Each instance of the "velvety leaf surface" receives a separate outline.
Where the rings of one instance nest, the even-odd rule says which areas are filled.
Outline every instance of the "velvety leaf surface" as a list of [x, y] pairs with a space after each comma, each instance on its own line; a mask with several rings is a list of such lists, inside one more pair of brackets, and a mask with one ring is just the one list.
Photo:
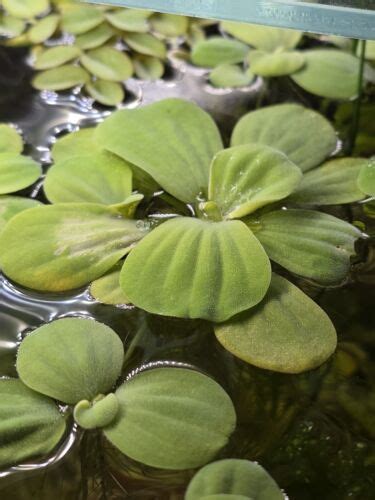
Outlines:
[[238, 41], [221, 37], [212, 37], [197, 43], [193, 48], [191, 55], [191, 59], [194, 65], [213, 68], [221, 64], [228, 63], [239, 63], [244, 60], [249, 51], [248, 46]]
[[120, 404], [120, 412], [115, 422], [104, 430], [106, 437], [125, 454], [142, 463], [158, 468], [179, 470], [201, 466], [211, 460], [226, 444], [236, 425], [236, 415], [232, 402], [224, 390], [212, 379], [199, 372], [188, 369], [168, 367], [143, 371], [127, 381], [115, 392]]
[[38, 44], [42, 43], [48, 39], [54, 34], [57, 29], [60, 19], [59, 15], [55, 14], [51, 14], [41, 19], [34, 24], [29, 30], [27, 34], [29, 39], [32, 44]]
[[121, 30], [129, 32], [133, 32], [146, 33], [149, 29], [148, 19], [152, 14], [152, 12], [144, 10], [138, 9], [121, 9], [112, 13], [107, 13], [106, 18], [113, 26]]
[[354, 242], [361, 237], [361, 232], [353, 226], [335, 217], [324, 213], [308, 210], [289, 209], [271, 212], [259, 217], [257, 228], [255, 234], [264, 247], [269, 257], [276, 262], [292, 272], [312, 279], [326, 285], [337, 284], [344, 280], [350, 269], [350, 256], [354, 254]]
[[235, 356], [260, 368], [286, 373], [298, 373], [313, 369], [319, 366], [331, 356], [335, 350], [337, 341], [335, 329], [329, 318], [322, 309], [298, 288], [284, 278], [273, 274], [270, 289], [260, 304], [223, 324], [215, 325], [215, 334], [220, 343]]
[[263, 467], [256, 463], [245, 460], [237, 459], [224, 459], [207, 465], [198, 471], [191, 481], [186, 491], [185, 500], [217, 499], [228, 499], [236, 500], [241, 498], [251, 500], [283, 500], [284, 496], [276, 483]]
[[125, 95], [124, 88], [120, 83], [108, 81], [98, 79], [87, 83], [85, 87], [86, 92], [95, 100], [100, 103], [106, 106], [116, 106], [122, 103], [124, 99]]
[[129, 301], [120, 286], [120, 273], [123, 265], [122, 261], [106, 274], [92, 283], [90, 287], [90, 294], [98, 301], [105, 304], [114, 305], [119, 305], [128, 304]]
[[23, 142], [22, 138], [15, 128], [9, 125], [4, 124], [0, 124], [0, 153], [21, 153], [23, 149]]
[[87, 50], [96, 48], [101, 46], [107, 42], [115, 34], [113, 29], [106, 23], [102, 23], [102, 24], [91, 30], [86, 33], [77, 36], [75, 40], [75, 45], [83, 50]]
[[332, 49], [315, 49], [304, 51], [305, 65], [300, 71], [292, 75], [292, 79], [305, 90], [316, 95], [333, 99], [353, 99], [357, 94], [359, 63], [359, 59], [349, 53], [340, 50]]
[[361, 167], [367, 163], [368, 159], [356, 158], [341, 158], [326, 162], [321, 166], [309, 172], [304, 175], [302, 181], [295, 192], [291, 195], [290, 200], [299, 204], [306, 205], [324, 205], [348, 203], [354, 202], [363, 199], [363, 194], [356, 183]]
[[0, 440], [1, 444], [0, 451], [0, 469], [19, 464], [33, 458], [44, 456], [52, 451], [64, 434], [66, 427], [65, 419], [60, 413], [54, 401], [29, 389], [19, 379], [0, 379]]
[[88, 82], [90, 78], [89, 74], [81, 67], [70, 64], [65, 65], [40, 72], [33, 78], [32, 83], [33, 87], [39, 90], [48, 90], [57, 91], [69, 89], [78, 86], [82, 85]]
[[189, 25], [189, 20], [186, 16], [170, 14], [166, 13], [154, 13], [151, 18], [150, 21], [152, 29], [159, 34], [169, 38], [172, 38], [185, 35], [187, 33]]
[[284, 29], [252, 24], [227, 21], [221, 23], [223, 30], [240, 40], [258, 49], [270, 52], [278, 48], [293, 49], [299, 42], [302, 37], [303, 33], [295, 30]]
[[48, 0], [2, 0], [2, 5], [7, 12], [12, 16], [23, 19], [30, 19], [43, 13], [49, 8], [49, 4]]
[[4, 194], [16, 192], [29, 186], [37, 180], [41, 174], [41, 169], [40, 165], [30, 158], [14, 153], [0, 153], [0, 194]]
[[318, 165], [330, 154], [336, 149], [337, 137], [335, 131], [329, 122], [319, 113], [296, 104], [280, 104], [253, 111], [241, 118], [234, 129], [231, 141], [232, 146], [250, 143], [264, 144], [284, 152], [302, 171], [306, 171]]
[[63, 9], [62, 20], [62, 29], [72, 34], [77, 35], [85, 33], [99, 25], [104, 21], [104, 13], [96, 7], [87, 5], [76, 4], [74, 5], [68, 5]]
[[42, 51], [36, 58], [34, 64], [34, 68], [38, 70], [44, 70], [60, 66], [70, 61], [79, 57], [81, 53], [80, 48], [70, 45], [66, 45], [64, 46], [59, 46], [48, 48]]
[[218, 88], [234, 88], [248, 86], [253, 81], [254, 77], [249, 70], [245, 70], [238, 65], [234, 64], [221, 64], [212, 70], [209, 76], [209, 80], [212, 85]]
[[57, 163], [49, 169], [44, 184], [44, 191], [49, 201], [53, 203], [63, 203], [80, 202], [95, 203], [109, 205], [121, 203], [129, 197], [132, 191], [132, 172], [129, 166], [123, 159], [109, 153], [100, 153], [95, 155], [77, 156]]
[[163, 315], [187, 318], [200, 318], [215, 321], [223, 321], [237, 313], [255, 305], [263, 298], [269, 285], [270, 275], [270, 264], [264, 251], [258, 241], [241, 221], [210, 222], [192, 218], [182, 217], [167, 221], [151, 232], [131, 253], [126, 260], [120, 278], [120, 285], [131, 302], [146, 311]]
[[40, 202], [32, 199], [15, 196], [0, 196], [0, 232], [3, 230], [7, 222], [18, 213], [27, 209], [40, 205]]
[[130, 58], [124, 53], [111, 47], [100, 47], [87, 52], [81, 56], [81, 63], [88, 71], [98, 78], [114, 82], [120, 82], [126, 80], [132, 76], [133, 72], [133, 66]]
[[41, 326], [25, 337], [20, 346], [18, 351], [16, 368], [20, 378], [28, 387], [40, 393], [68, 404], [75, 404], [82, 400], [91, 400], [100, 394], [105, 394], [111, 390], [121, 372], [124, 356], [123, 343], [116, 333], [104, 324], [85, 318], [63, 318]]
[[370, 159], [366, 164], [362, 166], [358, 179], [358, 186], [361, 191], [366, 194], [371, 196], [375, 196], [375, 159]]
[[142, 55], [138, 55], [133, 57], [133, 63], [136, 76], [141, 79], [146, 80], [151, 80], [151, 81], [159, 79], [163, 76], [165, 69], [163, 62], [158, 58], [150, 56]]
[[147, 233], [144, 225], [139, 226], [136, 221], [123, 219], [114, 211], [102, 205], [82, 203], [70, 203], [37, 207], [23, 212], [15, 216], [7, 225], [0, 236], [0, 267], [9, 278], [26, 287], [44, 291], [63, 291], [73, 289], [87, 284], [103, 275], [117, 263], [129, 250], [133, 245]]
[[75, 405], [74, 412], [74, 419], [77, 424], [84, 429], [102, 428], [110, 424], [116, 417], [120, 408], [118, 398], [112, 393], [103, 397], [101, 396], [92, 402], [87, 400], [81, 401]]
[[163, 42], [153, 35], [149, 33], [126, 33], [124, 36], [124, 40], [130, 48], [141, 54], [157, 57], [161, 59], [165, 59], [167, 54], [166, 46]]
[[298, 51], [283, 51], [270, 53], [263, 51], [255, 50], [250, 52], [249, 61], [251, 71], [256, 75], [267, 77], [275, 77], [293, 74], [293, 73], [301, 68], [304, 64], [305, 60], [303, 54]]
[[133, 110], [122, 110], [114, 113], [97, 127], [95, 135], [98, 144], [118, 155], [145, 171], [154, 178], [156, 182], [172, 195], [184, 202], [193, 202], [200, 192], [207, 187], [208, 183], [209, 166], [214, 155], [223, 147], [219, 132], [216, 125], [210, 116], [195, 104], [179, 99], [167, 99]]
[[295, 165], [282, 153], [272, 148], [255, 144], [238, 146], [221, 151], [215, 157], [211, 165], [209, 187], [209, 199], [215, 201], [219, 206], [224, 217], [231, 219], [240, 218], [268, 204], [286, 197], [297, 187], [302, 177], [300, 169]]
[[52, 147], [51, 154], [55, 163], [64, 161], [73, 157], [77, 156], [94, 155], [103, 153], [103, 149], [98, 144], [94, 137], [95, 129], [93, 126], [88, 128], [84, 128], [74, 132], [67, 134], [56, 140]]

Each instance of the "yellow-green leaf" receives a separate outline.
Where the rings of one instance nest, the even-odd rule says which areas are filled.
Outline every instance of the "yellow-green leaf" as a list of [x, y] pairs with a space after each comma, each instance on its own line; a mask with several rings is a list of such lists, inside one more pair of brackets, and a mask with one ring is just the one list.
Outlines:
[[247, 86], [253, 81], [254, 77], [249, 70], [244, 70], [241, 66], [234, 64], [221, 64], [215, 68], [210, 72], [209, 79], [210, 83], [215, 87], [220, 88], [234, 88]]
[[36, 206], [41, 203], [37, 201], [32, 199], [15, 196], [0, 196], [0, 232], [3, 230], [7, 222], [18, 213], [25, 210]]
[[76, 35], [85, 33], [101, 24], [105, 20], [104, 14], [102, 11], [94, 6], [73, 4], [67, 6], [62, 13], [62, 29], [67, 32]]
[[24, 147], [22, 138], [15, 128], [9, 125], [4, 124], [0, 124], [0, 153], [21, 153]]
[[32, 44], [38, 44], [42, 43], [48, 39], [54, 34], [57, 29], [60, 20], [60, 16], [56, 14], [52, 14], [45, 17], [35, 23], [29, 30], [27, 34], [29, 39]]
[[366, 164], [362, 166], [358, 179], [358, 186], [360, 190], [364, 193], [373, 197], [375, 196], [375, 159], [370, 159]]
[[50, 90], [55, 91], [64, 90], [83, 85], [89, 81], [90, 77], [88, 73], [82, 68], [71, 64], [67, 64], [41, 72], [35, 76], [32, 82], [33, 87], [39, 90]]
[[0, 153], [0, 194], [6, 194], [16, 192], [29, 186], [35, 182], [40, 176], [42, 172], [40, 165], [30, 158], [14, 153]]
[[177, 15], [165, 13], [154, 13], [151, 18], [150, 21], [153, 30], [158, 33], [168, 38], [172, 38], [180, 36], [186, 35], [188, 30], [189, 24], [189, 19], [185, 16], [181, 15]]
[[166, 46], [165, 43], [153, 35], [149, 33], [127, 33], [124, 35], [124, 39], [128, 46], [135, 51], [141, 54], [157, 57], [161, 59], [165, 59], [167, 54]]
[[129, 57], [124, 53], [111, 47], [100, 47], [89, 51], [81, 56], [81, 62], [84, 67], [95, 76], [104, 80], [119, 82], [126, 80], [132, 76], [133, 72], [133, 66]]
[[304, 65], [305, 60], [302, 52], [296, 51], [286, 51], [268, 52], [257, 50], [250, 51], [249, 58], [248, 57], [251, 71], [256, 75], [267, 77], [275, 77], [293, 74]]
[[197, 43], [193, 48], [191, 55], [191, 58], [194, 65], [213, 68], [219, 65], [226, 63], [233, 64], [243, 62], [249, 51], [248, 46], [238, 41], [221, 37], [213, 37]]
[[19, 18], [28, 20], [43, 13], [47, 11], [49, 7], [49, 0], [2, 0], [2, 5], [5, 10], [12, 16]]
[[96, 48], [101, 46], [107, 42], [114, 35], [114, 31], [107, 23], [103, 23], [95, 28], [83, 34], [77, 36], [75, 40], [75, 45], [83, 50], [87, 50]]
[[120, 274], [123, 263], [121, 262], [106, 274], [100, 278], [92, 282], [90, 289], [90, 294], [100, 303], [112, 305], [121, 305], [128, 304], [129, 301], [120, 286]]
[[81, 51], [78, 47], [67, 45], [60, 45], [62, 46], [57, 46], [46, 49], [39, 53], [36, 58], [34, 64], [34, 68], [38, 70], [45, 70], [57, 67], [76, 59], [81, 55]]
[[103, 105], [108, 106], [116, 106], [122, 103], [125, 97], [125, 92], [123, 87], [120, 83], [98, 79], [97, 80], [88, 82], [85, 86], [85, 90], [93, 99]]
[[114, 26], [114, 27], [127, 32], [133, 32], [146, 33], [149, 29], [148, 18], [152, 15], [151, 11], [142, 10], [138, 9], [121, 9], [114, 12], [108, 13], [106, 14], [106, 18], [108, 22]]

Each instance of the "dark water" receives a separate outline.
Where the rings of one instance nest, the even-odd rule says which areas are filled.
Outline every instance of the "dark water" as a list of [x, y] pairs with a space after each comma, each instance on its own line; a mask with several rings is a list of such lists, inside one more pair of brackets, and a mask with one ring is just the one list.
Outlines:
[[[18, 343], [29, 330], [54, 319], [66, 316], [90, 316], [111, 326], [123, 339], [127, 355], [123, 375], [124, 379], [133, 370], [149, 362], [176, 362], [189, 363], [210, 374], [228, 391], [236, 407], [238, 424], [235, 434], [222, 456], [256, 459], [269, 471], [292, 500], [371, 500], [375, 498], [375, 389], [375, 316], [373, 290], [375, 279], [374, 219], [367, 218], [361, 205], [344, 209], [332, 209], [351, 221], [361, 221], [372, 238], [362, 244], [347, 286], [331, 289], [323, 289], [291, 277], [324, 308], [335, 324], [339, 335], [339, 345], [336, 354], [321, 368], [302, 375], [284, 375], [254, 368], [236, 359], [217, 343], [209, 322], [181, 320], [153, 316], [133, 307], [117, 308], [96, 303], [85, 290], [63, 295], [48, 296], [19, 289], [2, 277], [0, 281], [0, 376], [15, 376], [15, 358]], [[93, 499], [182, 499], [185, 486], [192, 472], [176, 473], [148, 468], [126, 458], [95, 432], [83, 434], [72, 427], [62, 444], [51, 456], [0, 473], [0, 497], [8, 500]], [[36, 94], [28, 86], [29, 70], [23, 63], [23, 53], [0, 53], [0, 66], [5, 69], [0, 78], [0, 121], [9, 121], [18, 125], [24, 133], [30, 154], [48, 165], [50, 145], [58, 134], [100, 121], [110, 111], [104, 108], [96, 109], [77, 92], [59, 97], [53, 94]], [[151, 84], [131, 83], [130, 99], [124, 104], [129, 107], [171, 95], [189, 97], [204, 105], [212, 112], [224, 131], [246, 110], [253, 108], [263, 88], [260, 80], [245, 92], [215, 91], [206, 86], [204, 73], [177, 63], [168, 81]], [[281, 83], [279, 88], [272, 89], [272, 99], [283, 100], [287, 91], [288, 98], [301, 99]], [[37, 185], [29, 194], [38, 198], [41, 194]]]

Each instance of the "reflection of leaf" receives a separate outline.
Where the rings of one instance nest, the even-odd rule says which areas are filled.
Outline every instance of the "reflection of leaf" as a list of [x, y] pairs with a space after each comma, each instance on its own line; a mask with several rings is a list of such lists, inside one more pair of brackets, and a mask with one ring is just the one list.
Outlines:
[[69, 159], [58, 162], [49, 169], [44, 184], [44, 191], [49, 201], [53, 203], [81, 202], [94, 203], [109, 205], [117, 204], [125, 201], [130, 195], [132, 191], [132, 172], [130, 167], [123, 159], [109, 153], [99, 153], [94, 155], [79, 156], [75, 156]]
[[361, 236], [361, 232], [353, 226], [337, 218], [324, 213], [308, 210], [298, 210], [290, 209], [271, 212], [259, 217], [256, 235], [264, 247], [270, 258], [290, 271], [315, 280], [326, 285], [340, 283], [348, 274], [350, 263], [350, 256], [355, 253], [354, 242]]
[[304, 57], [302, 53], [297, 51], [282, 51], [270, 53], [258, 50], [250, 51], [249, 58], [250, 70], [256, 75], [267, 77], [274, 77], [286, 75], [289, 75], [300, 69], [304, 64]]
[[264, 144], [284, 152], [302, 171], [306, 171], [320, 164], [336, 147], [337, 139], [335, 131], [328, 121], [321, 115], [314, 111], [295, 104], [282, 104], [267, 107], [250, 113], [241, 118], [234, 129], [231, 142], [233, 146], [250, 143]]
[[224, 459], [210, 464], [199, 470], [195, 475], [191, 481], [186, 492], [185, 500], [213, 500], [217, 499], [238, 500], [283, 500], [284, 496], [273, 479], [259, 464], [245, 460], [235, 459]]
[[116, 333], [105, 325], [90, 319], [76, 318], [63, 318], [44, 325], [36, 329], [23, 340], [18, 351], [17, 362], [17, 371], [22, 381], [30, 388], [40, 393], [68, 404], [74, 404], [82, 400], [91, 400], [100, 394], [106, 394], [114, 385], [121, 372], [124, 354], [122, 342]]
[[226, 444], [230, 435], [234, 430], [236, 418], [232, 402], [227, 394], [215, 381], [199, 372], [182, 368], [167, 367], [147, 370], [140, 373], [128, 380], [115, 392], [120, 404], [120, 412], [116, 421], [104, 430], [106, 437], [125, 454], [134, 459], [154, 467], [178, 470], [198, 467], [210, 461]]
[[121, 275], [120, 284], [130, 301], [146, 311], [169, 316], [207, 319], [213, 321], [223, 321], [238, 312], [253, 306], [263, 298], [269, 285], [270, 275], [270, 264], [266, 254], [257, 240], [241, 221], [210, 222], [186, 217], [167, 221], [152, 231], [130, 254], [126, 260]]
[[95, 76], [101, 79], [116, 82], [120, 82], [126, 80], [132, 76], [133, 72], [133, 66], [130, 58], [124, 53], [111, 47], [104, 46], [89, 51], [82, 55], [80, 60], [82, 65], [91, 73]]
[[3, 230], [7, 222], [18, 213], [29, 208], [35, 207], [41, 203], [32, 199], [15, 196], [0, 196], [0, 232]]
[[132, 110], [122, 110], [114, 113], [97, 127], [95, 135], [98, 144], [118, 155], [145, 171], [154, 178], [156, 182], [172, 195], [184, 202], [194, 202], [201, 191], [207, 187], [208, 183], [209, 166], [214, 155], [223, 147], [219, 132], [212, 118], [196, 105], [180, 99], [166, 99], [147, 106]]
[[233, 64], [242, 62], [245, 58], [249, 51], [248, 46], [238, 41], [220, 37], [213, 37], [206, 40], [201, 41], [194, 45], [191, 56], [192, 62], [198, 66], [209, 67], [213, 68], [221, 64], [228, 63]]
[[41, 166], [31, 159], [31, 158], [14, 153], [0, 153], [0, 194], [4, 194], [16, 192], [29, 186], [37, 180], [41, 174]]
[[209, 80], [212, 85], [219, 88], [231, 88], [242, 87], [247, 86], [253, 81], [254, 77], [249, 70], [245, 70], [241, 67], [235, 64], [221, 64], [212, 70], [209, 76]]
[[69, 203], [37, 207], [23, 212], [11, 219], [0, 235], [0, 266], [6, 275], [23, 286], [44, 291], [64, 291], [82, 286], [101, 276], [115, 265], [147, 231], [143, 226], [139, 227], [136, 221], [121, 218], [116, 211], [101, 205], [82, 203]]
[[4, 124], [0, 124], [0, 153], [21, 153], [23, 149], [23, 142], [22, 138], [15, 128], [9, 125]]
[[28, 459], [46, 455], [52, 451], [64, 434], [66, 427], [65, 419], [60, 413], [56, 404], [50, 399], [29, 389], [18, 379], [0, 379], [0, 440], [1, 444], [0, 451], [0, 467], [3, 468], [19, 464]]
[[361, 168], [369, 160], [358, 158], [339, 158], [325, 163], [321, 166], [309, 172], [304, 175], [302, 181], [295, 192], [291, 195], [290, 200], [302, 205], [324, 205], [348, 203], [360, 200], [364, 197], [362, 192], [357, 188], [356, 181]]
[[209, 188], [209, 199], [215, 201], [219, 206], [224, 216], [231, 219], [240, 218], [258, 209], [265, 205], [287, 197], [298, 185], [302, 177], [300, 169], [295, 165], [282, 153], [266, 146], [259, 146], [255, 144], [239, 146], [223, 150], [216, 155], [211, 166]]
[[90, 294], [98, 301], [105, 304], [116, 305], [121, 305], [129, 303], [129, 301], [120, 287], [120, 274], [122, 266], [122, 262], [115, 266], [115, 267], [102, 277], [92, 282], [90, 289]]
[[33, 78], [32, 83], [33, 87], [39, 90], [49, 90], [56, 91], [68, 89], [85, 84], [90, 78], [88, 73], [82, 68], [71, 64], [67, 64], [62, 66], [43, 71], [39, 73]]
[[215, 325], [215, 333], [220, 343], [229, 351], [237, 357], [249, 363], [261, 368], [287, 373], [298, 373], [318, 367], [329, 358], [336, 348], [337, 339], [334, 327], [326, 313], [296, 286], [280, 276], [273, 275], [270, 288], [263, 301], [257, 306], [231, 319], [227, 323]]
[[362, 192], [374, 197], [375, 195], [375, 159], [370, 159], [366, 164], [362, 166], [358, 179], [358, 186]]

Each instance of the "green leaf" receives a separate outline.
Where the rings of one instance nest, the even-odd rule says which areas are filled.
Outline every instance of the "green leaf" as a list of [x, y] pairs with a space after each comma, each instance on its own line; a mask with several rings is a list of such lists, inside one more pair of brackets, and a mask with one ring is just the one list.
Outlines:
[[158, 58], [150, 56], [140, 55], [135, 55], [133, 58], [133, 63], [136, 76], [141, 79], [146, 80], [155, 81], [153, 80], [161, 79], [165, 71], [165, 67], [162, 61]]
[[87, 318], [63, 318], [44, 325], [36, 329], [23, 340], [18, 351], [16, 367], [20, 378], [28, 387], [40, 393], [68, 404], [75, 404], [82, 400], [92, 400], [100, 394], [106, 394], [114, 385], [121, 373], [124, 356], [124, 351], [122, 341], [114, 331], [106, 325]]
[[354, 246], [355, 241], [361, 237], [361, 232], [353, 226], [335, 217], [324, 213], [308, 210], [289, 209], [287, 210], [279, 210], [260, 216], [256, 224], [257, 228], [255, 233], [270, 258], [290, 271], [299, 275], [310, 278], [325, 285], [336, 284], [344, 280], [349, 272], [350, 264], [350, 256], [355, 253]]
[[300, 183], [302, 176], [301, 170], [282, 153], [272, 148], [255, 144], [250, 145], [238, 146], [221, 151], [215, 157], [211, 166], [209, 186], [209, 199], [216, 202], [219, 206], [224, 217], [229, 219], [240, 218], [266, 205], [287, 197]]
[[15, 196], [0, 196], [0, 233], [4, 228], [7, 222], [18, 213], [27, 209], [40, 205], [40, 202], [32, 199]]
[[49, 7], [49, 0], [2, 0], [2, 5], [5, 10], [12, 16], [19, 18], [28, 20], [43, 13], [47, 11]]
[[256, 75], [267, 77], [275, 77], [293, 74], [303, 66], [305, 62], [303, 54], [298, 51], [282, 51], [269, 53], [264, 51], [254, 50], [249, 53], [249, 62], [251, 71]]
[[185, 500], [222, 499], [227, 499], [238, 500], [242, 499], [253, 500], [283, 500], [284, 496], [275, 482], [263, 467], [256, 463], [245, 460], [235, 459], [224, 459], [207, 465], [198, 471], [190, 482], [185, 495]]
[[120, 287], [120, 273], [123, 265], [122, 261], [106, 274], [100, 278], [92, 282], [90, 289], [90, 293], [94, 299], [104, 304], [113, 305], [121, 305], [128, 304], [129, 301]]
[[215, 334], [219, 342], [229, 351], [237, 357], [260, 368], [286, 373], [299, 373], [316, 368], [326, 361], [335, 351], [337, 340], [335, 329], [329, 318], [322, 309], [298, 288], [287, 280], [274, 274], [271, 283], [269, 290], [264, 299], [260, 304], [223, 324], [215, 325]]
[[167, 221], [152, 231], [131, 253], [126, 260], [120, 278], [120, 284], [126, 295], [133, 304], [149, 312], [163, 315], [187, 318], [200, 318], [215, 321], [224, 321], [235, 314], [256, 304], [264, 297], [270, 281], [270, 264], [263, 249], [257, 240], [241, 221], [213, 222], [184, 217]]
[[290, 198], [290, 200], [302, 205], [326, 205], [348, 203], [354, 202], [364, 198], [363, 194], [356, 184], [356, 181], [362, 166], [366, 164], [369, 160], [360, 158], [340, 158], [326, 162], [321, 166], [305, 174], [300, 185]]
[[89, 82], [85, 85], [85, 89], [88, 94], [95, 100], [100, 103], [106, 106], [116, 106], [122, 103], [125, 97], [125, 94], [123, 86], [120, 83], [97, 79], [97, 80]]
[[107, 13], [106, 16], [107, 21], [115, 27], [121, 30], [129, 32], [133, 32], [146, 33], [149, 29], [148, 18], [152, 15], [151, 11], [142, 10], [138, 9], [121, 9], [112, 13]]
[[4, 124], [0, 124], [0, 153], [21, 153], [24, 148], [23, 141], [21, 136], [14, 127]]
[[76, 35], [85, 33], [101, 24], [105, 20], [104, 14], [102, 11], [94, 6], [72, 4], [65, 7], [62, 13], [62, 29], [67, 32]]
[[202, 190], [206, 188], [208, 184], [209, 165], [214, 155], [223, 147], [219, 132], [216, 125], [210, 116], [195, 104], [179, 99], [167, 99], [133, 110], [122, 110], [114, 113], [97, 127], [95, 137], [100, 145], [125, 159], [143, 170], [153, 177], [156, 182], [172, 195], [184, 202], [193, 202]]
[[[105, 153], [94, 138], [95, 128], [93, 127], [88, 127], [65, 135], [60, 138], [58, 138], [52, 147], [51, 154], [55, 163], [70, 159], [76, 156], [97, 155], [95, 154]], [[111, 156], [109, 153], [109, 159]]]
[[132, 76], [133, 72], [133, 67], [132, 62], [126, 54], [110, 47], [105, 46], [89, 51], [81, 56], [81, 63], [87, 70], [95, 76], [104, 80], [119, 82], [126, 80]]
[[292, 162], [300, 167], [302, 171], [306, 171], [318, 165], [330, 154], [336, 149], [337, 137], [335, 131], [329, 122], [319, 113], [296, 104], [280, 104], [253, 111], [241, 118], [234, 129], [231, 141], [232, 146], [250, 143], [255, 143], [267, 145], [284, 152]]
[[38, 44], [42, 43], [51, 37], [55, 32], [57, 30], [60, 19], [60, 16], [56, 14], [51, 14], [36, 22], [29, 30], [27, 34], [29, 39], [32, 44]]
[[53, 203], [76, 203], [83, 202], [110, 205], [121, 203], [129, 197], [132, 191], [132, 172], [128, 164], [122, 159], [108, 153], [100, 153], [93, 155], [77, 156], [57, 163], [49, 169], [44, 184], [44, 191], [49, 201]]
[[0, 379], [0, 388], [0, 465], [1, 469], [19, 464], [32, 458], [43, 457], [50, 453], [64, 435], [66, 428], [66, 423], [56, 404], [50, 399], [29, 389], [18, 379]]
[[189, 19], [185, 16], [181, 15], [177, 15], [165, 13], [154, 13], [150, 20], [151, 26], [154, 31], [168, 38], [173, 38], [181, 36], [186, 35], [189, 27]]
[[157, 57], [161, 59], [166, 59], [167, 51], [165, 43], [157, 38], [153, 35], [148, 33], [127, 33], [124, 35], [124, 39], [128, 46], [135, 51], [141, 54]]
[[211, 84], [215, 87], [220, 88], [231, 88], [244, 87], [249, 85], [253, 81], [254, 77], [249, 70], [245, 71], [240, 66], [233, 64], [223, 64], [218, 66], [212, 70], [209, 76], [209, 80]]
[[299, 31], [265, 26], [252, 24], [227, 21], [221, 23], [223, 30], [240, 40], [258, 49], [271, 52], [279, 48], [288, 49], [292, 49], [297, 46], [303, 35], [303, 33]]
[[26, 23], [21, 19], [16, 18], [8, 15], [0, 14], [0, 37], [12, 38], [19, 37], [24, 31], [26, 27]]
[[40, 176], [42, 172], [40, 165], [30, 158], [14, 153], [0, 153], [0, 194], [4, 194], [16, 192], [29, 186], [35, 182]]
[[81, 50], [77, 47], [68, 45], [62, 45], [49, 48], [44, 50], [39, 54], [38, 54], [34, 63], [34, 68], [37, 70], [44, 70], [57, 67], [78, 58], [81, 54]]
[[116, 211], [102, 205], [82, 203], [68, 203], [33, 208], [17, 215], [10, 221], [0, 235], [0, 267], [9, 278], [26, 287], [44, 291], [65, 291], [85, 285], [105, 274], [111, 268], [130, 250], [133, 245], [147, 233], [147, 229], [135, 221], [121, 218]]
[[362, 166], [358, 179], [358, 186], [360, 190], [364, 193], [373, 197], [375, 196], [375, 159], [370, 159], [367, 163]]
[[158, 468], [178, 470], [201, 466], [211, 460], [227, 443], [229, 437], [235, 428], [236, 418], [234, 407], [228, 395], [213, 379], [199, 372], [188, 369], [168, 367], [146, 370], [129, 379], [115, 392], [120, 404], [120, 412], [115, 422], [103, 431], [105, 436], [126, 455], [142, 463]]
[[[368, 60], [374, 61], [375, 59], [375, 40], [367, 40], [366, 43], [365, 54], [365, 58]], [[357, 52], [358, 57], [360, 54], [360, 45], [358, 45]]]
[[213, 68], [224, 63], [229, 63], [233, 64], [242, 62], [248, 54], [249, 50], [248, 46], [235, 40], [221, 37], [213, 37], [197, 43], [193, 48], [191, 55], [191, 58], [194, 65]]
[[69, 89], [78, 86], [82, 85], [88, 82], [90, 78], [88, 73], [82, 68], [71, 64], [61, 66], [44, 71], [38, 74], [33, 78], [32, 83], [33, 87], [39, 90], [48, 90], [57, 91]]
[[354, 99], [357, 95], [359, 67], [359, 59], [349, 53], [335, 49], [315, 49], [304, 51], [305, 65], [301, 70], [291, 76], [294, 81], [305, 90], [316, 95], [333, 99]]
[[91, 30], [83, 34], [77, 36], [75, 40], [75, 45], [82, 50], [87, 50], [96, 48], [101, 46], [105, 44], [115, 34], [113, 29], [106, 23], [102, 23], [102, 24]]
[[81, 401], [77, 403], [74, 409], [74, 419], [79, 426], [85, 429], [101, 428], [110, 424], [116, 417], [120, 409], [119, 402], [115, 394], [110, 393], [106, 396], [101, 395], [94, 399], [93, 402], [86, 400]]

